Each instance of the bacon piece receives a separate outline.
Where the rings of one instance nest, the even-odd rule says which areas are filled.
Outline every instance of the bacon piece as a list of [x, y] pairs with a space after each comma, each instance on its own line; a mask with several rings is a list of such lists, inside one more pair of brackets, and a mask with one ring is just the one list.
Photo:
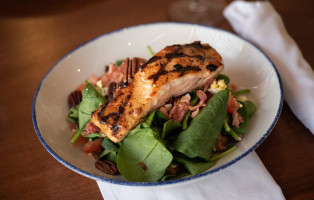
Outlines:
[[[198, 90], [197, 93], [197, 95], [200, 100], [197, 105], [193, 106], [194, 107], [189, 106], [188, 109], [192, 111], [195, 111], [202, 107], [205, 107], [206, 105], [205, 103], [207, 99], [207, 96], [205, 92], [201, 90]], [[200, 111], [198, 111], [193, 115], [195, 115], [194, 118], [198, 113]]]
[[237, 101], [232, 95], [229, 95], [229, 98], [227, 106], [227, 111], [228, 113], [232, 113], [236, 112], [236, 110], [240, 107], [240, 103], [238, 102]]
[[102, 82], [103, 87], [108, 87], [111, 82], [113, 82], [118, 83], [122, 81], [123, 75], [122, 66], [117, 67], [114, 63], [110, 63], [108, 72], [107, 72], [103, 75], [102, 75], [100, 79]]
[[88, 135], [92, 133], [98, 133], [100, 132], [100, 128], [95, 125], [91, 122], [90, 122], [86, 124], [85, 130], [82, 131], [82, 133], [84, 136]]
[[167, 117], [169, 118], [169, 115], [167, 109], [165, 107], [161, 107], [159, 110]]
[[173, 121], [181, 122], [184, 118], [188, 110], [188, 108], [190, 104], [190, 96], [183, 96], [180, 100], [176, 102], [174, 106], [171, 110], [169, 114], [169, 118], [175, 120]]
[[192, 118], [196, 117], [199, 113], [199, 108], [196, 109], [196, 110], [191, 113], [191, 118]]
[[239, 128], [239, 124], [243, 122], [243, 120], [239, 113], [236, 111], [232, 114], [232, 120], [233, 118], [232, 123], [232, 125], [238, 128]]

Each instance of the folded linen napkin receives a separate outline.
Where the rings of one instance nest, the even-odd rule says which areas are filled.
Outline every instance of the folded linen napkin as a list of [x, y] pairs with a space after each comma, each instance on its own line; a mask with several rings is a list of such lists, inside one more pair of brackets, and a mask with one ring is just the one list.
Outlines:
[[[104, 199], [120, 200], [124, 199], [149, 200], [162, 200], [166, 199], [177, 200], [183, 200], [196, 199], [200, 200], [239, 199], [243, 200], [248, 199], [285, 199], [279, 187], [265, 168], [256, 153], [252, 152], [240, 161], [222, 171], [211, 175], [191, 184], [184, 184], [179, 186], [161, 187], [137, 187], [118, 185], [100, 181], [96, 181]], [[313, 133], [313, 121], [307, 119], [298, 115], [297, 113], [303, 114], [303, 107], [300, 111], [298, 107], [304, 102], [309, 104], [309, 100], [300, 100], [293, 95], [301, 96], [301, 87], [309, 88], [313, 86], [313, 78], [310, 66], [306, 63], [296, 45], [287, 33], [279, 16], [273, 8], [268, 2], [264, 2], [248, 3], [240, 1], [236, 1], [231, 4], [225, 9], [224, 14], [233, 26], [236, 32], [260, 46], [271, 58], [277, 67], [282, 77], [286, 93], [286, 97], [289, 104], [298, 117], [310, 128]], [[297, 70], [301, 71], [299, 76], [302, 80], [297, 80], [291, 83], [287, 80], [292, 80], [292, 73]], [[292, 65], [294, 71], [286, 71], [283, 67]], [[287, 56], [275, 58], [278, 54]], [[273, 45], [276, 40], [279, 44]], [[296, 90], [292, 95], [289, 92]], [[264, 35], [265, 31], [269, 34]], [[313, 94], [311, 98], [313, 101]]]
[[279, 14], [275, 10], [273, 6], [267, 1], [250, 2], [240, 1], [233, 1], [224, 11], [224, 16], [230, 23], [235, 31], [244, 38], [254, 43], [266, 53], [274, 63], [278, 70], [282, 80], [285, 99], [293, 112], [306, 127], [314, 134], [314, 116], [313, 118], [314, 108], [313, 104], [314, 100], [314, 73], [311, 67], [303, 57], [301, 52], [294, 40], [289, 35], [286, 30], [283, 22]]
[[261, 199], [266, 200], [271, 199], [275, 200], [284, 199], [280, 187], [275, 182], [264, 166], [255, 152], [252, 152], [240, 161], [220, 172], [218, 172], [191, 184], [185, 184], [181, 186], [158, 187], [153, 188], [149, 187], [136, 187], [119, 185], [115, 185], [107, 182], [97, 181], [99, 187], [103, 197], [106, 200], [176, 200], [217, 200], [221, 199], [246, 200], [257, 200]]

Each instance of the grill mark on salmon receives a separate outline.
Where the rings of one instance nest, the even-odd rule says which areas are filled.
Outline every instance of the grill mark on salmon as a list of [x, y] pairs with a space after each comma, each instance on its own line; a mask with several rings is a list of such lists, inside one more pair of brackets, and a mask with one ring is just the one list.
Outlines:
[[148, 114], [162, 106], [172, 97], [181, 95], [203, 87], [208, 80], [218, 75], [223, 70], [222, 58], [210, 45], [197, 42], [189, 44], [168, 46], [159, 52], [140, 67], [138, 72], [134, 74], [133, 79], [124, 84], [119, 87], [108, 101], [102, 106], [92, 113], [92, 122], [101, 129], [101, 132], [105, 134], [108, 138], [114, 142], [120, 142], [135, 126], [144, 121]]

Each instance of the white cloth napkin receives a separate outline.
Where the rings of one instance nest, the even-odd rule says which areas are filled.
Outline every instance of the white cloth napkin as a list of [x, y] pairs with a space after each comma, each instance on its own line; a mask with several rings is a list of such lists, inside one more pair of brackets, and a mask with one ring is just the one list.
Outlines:
[[284, 199], [280, 187], [275, 182], [264, 166], [255, 152], [252, 152], [240, 161], [222, 171], [207, 177], [197, 182], [174, 187], [165, 187], [155, 188], [143, 187], [139, 188], [130, 186], [116, 185], [100, 181], [97, 182], [103, 197], [106, 200], [219, 200], [221, 199], [226, 200], [230, 199], [235, 200], [258, 200], [260, 199], [267, 200], [271, 199], [276, 200]]
[[272, 5], [267, 1], [250, 2], [240, 1], [233, 1], [224, 11], [224, 16], [230, 23], [235, 31], [244, 38], [254, 43], [269, 56], [277, 68], [281, 77], [283, 85], [285, 99], [293, 112], [306, 127], [314, 134], [314, 80], [314, 73], [311, 67], [303, 57], [301, 52], [294, 40], [290, 36], [285, 28], [283, 21]]

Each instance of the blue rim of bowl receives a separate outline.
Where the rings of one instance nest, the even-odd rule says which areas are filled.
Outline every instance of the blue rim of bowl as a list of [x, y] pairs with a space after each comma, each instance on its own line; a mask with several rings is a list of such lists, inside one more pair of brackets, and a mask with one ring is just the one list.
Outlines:
[[[115, 184], [131, 186], [143, 186], [147, 187], [152, 186], [163, 186], [186, 182], [210, 175], [222, 170], [232, 165], [238, 161], [246, 156], [258, 147], [266, 138], [270, 133], [274, 127], [278, 120], [282, 109], [284, 99], [283, 96], [283, 89], [281, 79], [278, 70], [268, 56], [260, 49], [256, 45], [249, 41], [239, 36], [225, 30], [214, 27], [203, 25], [187, 23], [177, 22], [159, 22], [155, 23], [151, 23], [132, 26], [113, 31], [99, 36], [82, 44], [68, 53], [51, 67], [42, 79], [37, 88], [34, 95], [32, 106], [32, 119], [34, 128], [37, 135], [41, 143], [52, 156], [68, 168], [82, 175], [95, 180], [102, 181]], [[66, 161], [62, 158], [50, 148], [43, 138], [37, 125], [36, 114], [35, 108], [37, 96], [41, 88], [41, 85], [52, 70], [69, 55], [73, 52], [98, 39], [104, 36], [107, 36], [128, 29], [143, 27], [155, 26], [157, 25], [180, 25], [198, 27], [205, 27], [205, 28], [218, 30], [234, 36], [248, 43], [260, 51], [271, 64], [276, 74], [278, 80], [280, 92], [280, 100], [276, 114], [275, 118], [267, 130], [257, 142], [250, 148], [238, 157], [219, 167], [211, 170], [206, 171], [200, 174], [184, 177], [180, 179], [166, 181], [150, 182], [132, 182], [120, 180], [116, 180], [110, 179], [92, 174], [78, 168], [72, 165]]]

